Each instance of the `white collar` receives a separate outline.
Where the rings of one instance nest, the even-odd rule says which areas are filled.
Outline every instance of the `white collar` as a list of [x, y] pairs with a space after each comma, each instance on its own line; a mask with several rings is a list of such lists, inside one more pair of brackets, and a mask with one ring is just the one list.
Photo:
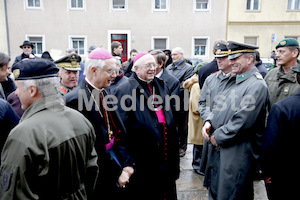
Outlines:
[[162, 74], [164, 69], [163, 69], [156, 75], [154, 75], [158, 78], [160, 78]]
[[89, 81], [87, 77], [85, 77], [86, 82], [90, 85], [95, 89], [101, 92], [101, 91], [105, 90], [103, 89], [104, 88], [100, 89], [96, 87]]

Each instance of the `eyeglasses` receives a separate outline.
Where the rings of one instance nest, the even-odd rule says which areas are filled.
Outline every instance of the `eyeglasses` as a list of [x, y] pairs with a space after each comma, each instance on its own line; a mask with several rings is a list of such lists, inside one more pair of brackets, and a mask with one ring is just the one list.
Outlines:
[[104, 67], [98, 67], [100, 68], [108, 73], [110, 76], [114, 73], [116, 73], [117, 69], [118, 68], [113, 68], [109, 70], [102, 68]]
[[24, 46], [21, 48], [26, 49], [26, 48], [29, 49], [31, 48], [31, 46]]
[[149, 68], [154, 67], [154, 69], [155, 69], [159, 66], [153, 63], [150, 63], [142, 66], [146, 69], [151, 69]]

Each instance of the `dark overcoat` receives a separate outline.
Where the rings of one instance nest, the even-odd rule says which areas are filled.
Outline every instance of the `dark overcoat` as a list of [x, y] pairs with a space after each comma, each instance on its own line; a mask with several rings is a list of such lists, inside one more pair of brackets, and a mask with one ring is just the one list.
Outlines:
[[[116, 156], [115, 158], [110, 152], [106, 150], [105, 145], [109, 143], [108, 132], [106, 123], [104, 119], [100, 115], [98, 111], [91, 95], [89, 91], [94, 92], [97, 96], [97, 91], [92, 89], [94, 88], [89, 85], [85, 79], [84, 79], [75, 90], [72, 91], [65, 95], [66, 105], [70, 107], [80, 111], [92, 124], [95, 130], [96, 136], [95, 148], [99, 157], [98, 161], [99, 169], [99, 175], [96, 187], [95, 192], [94, 198], [107, 198], [114, 199], [114, 195], [116, 195], [119, 191], [117, 184], [118, 177], [121, 175], [123, 167], [134, 165], [131, 157], [126, 149], [126, 130], [117, 112], [118, 111], [111, 111], [109, 112], [113, 120], [113, 122], [118, 129], [118, 134], [112, 149]], [[103, 92], [104, 96], [108, 95], [105, 90]], [[87, 101], [83, 100], [84, 96], [86, 96]], [[83, 105], [81, 109], [80, 107], [82, 102], [83, 101]], [[101, 106], [102, 104], [97, 105]]]
[[[165, 95], [170, 95], [170, 93], [164, 82], [156, 77], [153, 81], [153, 85], [158, 91], [154, 93], [161, 95], [162, 101], [162, 105], [167, 125], [167, 141], [164, 141], [164, 133], [158, 121], [156, 114], [147, 106], [147, 102], [150, 97], [149, 93], [145, 92], [145, 87], [142, 86], [135, 73], [129, 78], [127, 83], [118, 87], [115, 93], [118, 100], [118, 108], [122, 119], [128, 132], [129, 144], [129, 150], [136, 164], [136, 169], [134, 189], [141, 193], [145, 192], [143, 198], [145, 198], [145, 194], [155, 197], [155, 193], [157, 193], [171, 184], [175, 184], [175, 180], [179, 177], [179, 160], [178, 137], [174, 124], [173, 116], [171, 107], [167, 107], [168, 101]], [[164, 147], [167, 147], [167, 152], [164, 152]], [[149, 193], [148, 185], [151, 189], [151, 192]], [[165, 161], [165, 153], [167, 157], [167, 161]]]
[[272, 199], [295, 199], [299, 194], [297, 184], [293, 184], [299, 177], [299, 172], [300, 164], [295, 160], [299, 155], [300, 151], [299, 146], [297, 143], [300, 139], [299, 131], [300, 117], [300, 90], [295, 94], [280, 101], [274, 104], [271, 109], [268, 118], [267, 125], [264, 137], [263, 147], [262, 166], [264, 172], [267, 177], [271, 177], [272, 184], [272, 189], [270, 192]]

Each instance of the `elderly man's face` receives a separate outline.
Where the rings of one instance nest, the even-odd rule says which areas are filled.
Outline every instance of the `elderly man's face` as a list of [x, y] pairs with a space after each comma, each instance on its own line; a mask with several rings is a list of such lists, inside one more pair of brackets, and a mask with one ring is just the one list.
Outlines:
[[183, 53], [181, 53], [179, 49], [173, 49], [171, 54], [173, 62], [174, 63], [176, 63], [180, 61], [183, 57]]
[[253, 58], [252, 56], [246, 57], [245, 54], [242, 54], [242, 55], [234, 59], [231, 59], [229, 63], [231, 66], [232, 64], [232, 72], [237, 74], [241, 74], [248, 70], [248, 67], [251, 62], [253, 62]]
[[93, 83], [96, 87], [100, 89], [109, 87], [113, 79], [116, 78], [116, 66], [115, 59], [113, 58], [105, 60], [104, 59], [105, 64], [102, 69], [98, 67], [96, 72], [95, 75], [95, 82]]
[[23, 49], [23, 53], [27, 55], [30, 55], [32, 52], [32, 47], [29, 45], [25, 45], [21, 48]]
[[26, 110], [33, 102], [32, 103], [32, 98], [30, 96], [30, 88], [24, 89], [23, 84], [19, 81], [15, 81], [15, 82], [17, 89], [15, 91], [16, 96], [18, 96], [20, 100], [21, 104], [21, 108], [24, 110]]
[[63, 69], [62, 68], [60, 74], [61, 82], [62, 84], [67, 87], [71, 89], [72, 89], [78, 85], [78, 81], [79, 73], [78, 71], [74, 71]]
[[150, 55], [146, 55], [141, 58], [141, 64], [136, 68], [135, 68], [137, 76], [143, 80], [148, 81], [150, 81], [154, 79], [155, 74], [157, 65], [156, 66], [156, 62], [153, 56], [149, 54]]

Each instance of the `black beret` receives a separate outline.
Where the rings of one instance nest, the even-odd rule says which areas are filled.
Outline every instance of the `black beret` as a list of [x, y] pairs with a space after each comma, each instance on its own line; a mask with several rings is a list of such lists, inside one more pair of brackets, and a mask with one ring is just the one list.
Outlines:
[[58, 77], [57, 72], [58, 74], [59, 69], [54, 63], [48, 60], [40, 59], [29, 59], [27, 60], [23, 60], [13, 65], [12, 70], [15, 80], [23, 80], [38, 79], [52, 77]]
[[238, 57], [244, 53], [254, 53], [256, 48], [257, 50], [258, 48], [258, 47], [253, 45], [240, 43], [232, 41], [228, 41], [227, 43], [227, 47], [229, 55], [228, 60], [233, 59]]

